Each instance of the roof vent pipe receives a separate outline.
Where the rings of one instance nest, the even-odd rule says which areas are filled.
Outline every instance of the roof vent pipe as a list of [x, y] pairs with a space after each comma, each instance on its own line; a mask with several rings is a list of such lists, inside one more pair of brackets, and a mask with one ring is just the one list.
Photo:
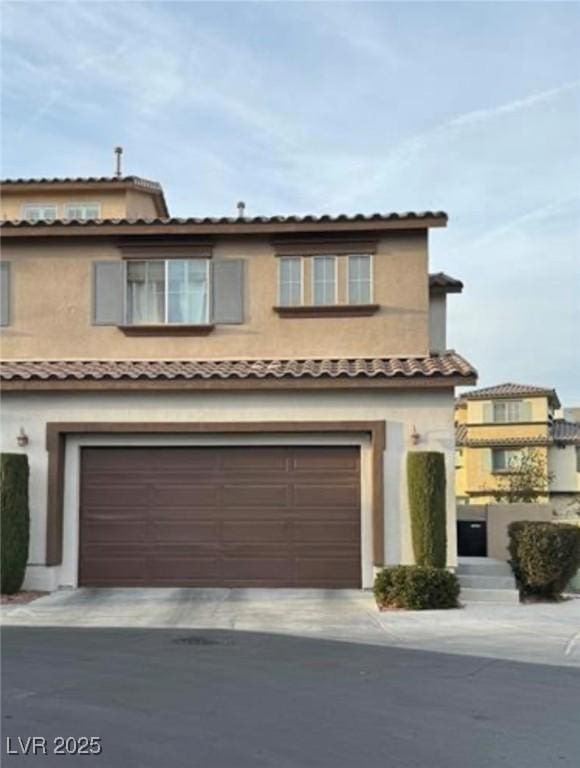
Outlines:
[[116, 168], [115, 173], [115, 177], [119, 179], [122, 177], [122, 159], [123, 149], [121, 146], [117, 146], [114, 151], [116, 156], [116, 160], [115, 165]]
[[238, 218], [243, 219], [245, 214], [245, 202], [241, 201], [237, 203], [238, 214]]

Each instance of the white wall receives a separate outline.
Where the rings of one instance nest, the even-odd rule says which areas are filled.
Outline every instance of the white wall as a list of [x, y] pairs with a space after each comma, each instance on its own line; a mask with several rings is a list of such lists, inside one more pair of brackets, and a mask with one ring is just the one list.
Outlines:
[[564, 492], [569, 493], [580, 492], [580, 474], [577, 470], [576, 463], [576, 451], [575, 446], [569, 445], [562, 448], [555, 446], [551, 446], [548, 450], [548, 460], [549, 470], [554, 476], [550, 484], [550, 492]]
[[[28, 453], [31, 472], [30, 496], [31, 524], [30, 565], [27, 586], [51, 588], [62, 583], [60, 567], [50, 570], [45, 567], [47, 456], [45, 444], [47, 422], [150, 421], [166, 422], [177, 421], [305, 421], [386, 420], [385, 487], [385, 558], [387, 563], [409, 563], [413, 561], [407, 502], [405, 464], [407, 450], [437, 450], [446, 453], [448, 521], [448, 561], [455, 566], [456, 538], [454, 502], [454, 407], [452, 391], [353, 391], [343, 392], [269, 392], [113, 393], [4, 393], [0, 418], [3, 450]], [[71, 468], [70, 450], [67, 444], [68, 481], [65, 490], [70, 508], [78, 515], [78, 504], [71, 495]], [[25, 449], [18, 449], [15, 438], [23, 426], [31, 441]], [[422, 437], [416, 449], [411, 445], [410, 434], [414, 426]], [[75, 537], [69, 531], [65, 539], [70, 558]], [[70, 562], [67, 579], [70, 584]]]
[[445, 351], [447, 347], [446, 334], [446, 295], [431, 295], [429, 302], [429, 330], [430, 352], [441, 352]]

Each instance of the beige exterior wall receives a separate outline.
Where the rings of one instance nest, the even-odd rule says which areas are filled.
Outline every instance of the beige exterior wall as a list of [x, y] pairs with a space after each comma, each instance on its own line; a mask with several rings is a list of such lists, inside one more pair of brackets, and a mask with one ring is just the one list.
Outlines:
[[[12, 191], [7, 192], [3, 189], [1, 206], [2, 212], [2, 218], [12, 220], [23, 218], [22, 209], [24, 205], [33, 204], [57, 205], [57, 218], [66, 218], [66, 208], [68, 204], [77, 203], [99, 203], [101, 207], [101, 218], [122, 218], [128, 215], [130, 201], [125, 190], [113, 190], [105, 192], [97, 190], [83, 191], [68, 190], [64, 191], [43, 191], [41, 184], [38, 192], [16, 193]], [[152, 204], [151, 198], [147, 200]]]
[[[45, 443], [47, 422], [86, 422], [105, 421], [166, 422], [181, 421], [212, 422], [305, 421], [386, 420], [386, 450], [384, 455], [385, 525], [385, 557], [388, 564], [413, 562], [407, 499], [405, 466], [407, 452], [413, 449], [410, 437], [414, 425], [422, 438], [416, 450], [444, 451], [447, 466], [448, 550], [449, 565], [455, 565], [456, 540], [454, 482], [453, 393], [426, 389], [421, 391], [263, 392], [218, 393], [214, 392], [166, 393], [90, 393], [66, 394], [4, 393], [0, 418], [3, 451], [26, 452], [30, 463], [30, 492], [31, 526], [30, 563], [26, 586], [30, 588], [54, 588], [60, 584], [70, 583], [71, 548], [76, 546], [73, 535], [65, 533], [65, 550], [68, 546], [68, 576], [59, 568], [45, 567], [47, 456]], [[29, 445], [24, 449], [17, 447], [16, 438], [22, 427], [30, 437]], [[369, 494], [370, 471], [363, 469], [363, 509]], [[370, 586], [368, 565], [369, 547], [366, 551], [366, 586]], [[72, 504], [76, 515], [79, 504], [69, 498], [69, 514]], [[264, 444], [273, 436], [264, 436]], [[118, 441], [119, 435], [110, 440]]]
[[155, 206], [154, 199], [151, 195], [137, 190], [128, 190], [126, 194], [126, 211], [125, 216], [128, 218], [158, 218], [159, 215]]
[[550, 486], [551, 493], [580, 494], [580, 472], [577, 471], [576, 446], [572, 445], [568, 445], [564, 447], [551, 446], [548, 453], [549, 459], [549, 468], [553, 476]]
[[[546, 397], [524, 398], [515, 397], [513, 398], [508, 398], [531, 404], [531, 412], [532, 416], [531, 421], [536, 422], [547, 422], [549, 413], [548, 399]], [[485, 408], [495, 401], [489, 400], [474, 400], [472, 401], [467, 401], [467, 423], [471, 425], [485, 423]]]
[[[465, 490], [469, 493], [484, 493], [486, 490], [491, 491], [497, 488], [500, 475], [489, 472], [486, 468], [485, 454], [491, 448], [471, 448], [469, 447], [464, 449], [465, 453]], [[542, 446], [532, 448], [538, 453], [546, 463], [547, 461], [547, 447]], [[483, 503], [489, 503], [493, 502], [493, 497], [483, 495], [478, 497], [477, 501]]]
[[[277, 302], [278, 282], [278, 260], [267, 238], [221, 240], [214, 248], [214, 259], [246, 258], [245, 321], [242, 325], [220, 325], [207, 337], [192, 336], [128, 337], [116, 327], [91, 325], [92, 261], [120, 258], [121, 254], [114, 244], [51, 243], [4, 244], [3, 258], [11, 262], [11, 326], [1, 330], [2, 356], [7, 359], [200, 359], [280, 357], [335, 357], [345, 356], [426, 355], [429, 350], [429, 306], [427, 268], [427, 242], [424, 234], [394, 233], [383, 236], [373, 259], [374, 301], [381, 305], [378, 313], [369, 317], [281, 319], [272, 309]], [[310, 263], [307, 258], [305, 273], [306, 302], [310, 295]], [[339, 274], [346, 278], [346, 257], [340, 257]], [[343, 279], [340, 299], [345, 300]]]
[[457, 520], [483, 519], [487, 520], [487, 555], [492, 559], [509, 560], [508, 543], [509, 545], [508, 528], [510, 523], [518, 521], [540, 521], [549, 522], [554, 520], [554, 508], [550, 505], [539, 503], [490, 504], [482, 502], [481, 504], [464, 506], [458, 505]]

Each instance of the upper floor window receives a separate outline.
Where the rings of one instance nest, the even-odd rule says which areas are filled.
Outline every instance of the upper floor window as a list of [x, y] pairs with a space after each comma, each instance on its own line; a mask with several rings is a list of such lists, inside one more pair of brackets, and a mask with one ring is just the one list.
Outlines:
[[318, 256], [313, 259], [312, 279], [313, 291], [313, 304], [318, 305], [331, 305], [337, 303], [336, 266], [336, 256]]
[[287, 258], [281, 258], [279, 262], [279, 304], [282, 306], [296, 306], [302, 304], [302, 259], [298, 257], [289, 257]]
[[521, 450], [493, 449], [492, 452], [492, 472], [505, 472], [517, 470], [521, 456]]
[[209, 260], [205, 259], [183, 260], [179, 259], [163, 260], [129, 261], [127, 265], [127, 324], [205, 324], [209, 322]]
[[49, 220], [55, 220], [57, 217], [57, 206], [50, 204], [39, 204], [36, 203], [32, 204], [27, 204], [22, 206], [21, 213], [22, 219], [30, 221]]
[[493, 421], [502, 423], [509, 422], [517, 422], [521, 421], [522, 405], [521, 401], [517, 401], [501, 401], [493, 403]]
[[99, 203], [83, 202], [81, 203], [71, 203], [66, 205], [66, 218], [69, 219], [81, 220], [90, 219], [99, 219], [101, 216], [101, 207]]
[[348, 301], [352, 304], [369, 304], [371, 301], [371, 257], [367, 254], [353, 254], [348, 257]]

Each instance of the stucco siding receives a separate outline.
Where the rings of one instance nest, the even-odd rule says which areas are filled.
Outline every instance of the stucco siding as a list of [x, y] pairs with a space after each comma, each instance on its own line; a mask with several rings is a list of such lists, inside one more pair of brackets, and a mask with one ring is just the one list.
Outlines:
[[[267, 238], [219, 240], [214, 249], [215, 259], [246, 258], [245, 315], [242, 325], [220, 325], [208, 336], [128, 337], [115, 326], [91, 326], [92, 261], [121, 258], [121, 254], [113, 244], [5, 244], [2, 256], [12, 263], [12, 324], [1, 331], [3, 358], [8, 359], [202, 359], [276, 358], [282, 350], [285, 358], [338, 357], [422, 356], [429, 352], [427, 256], [427, 242], [424, 235], [391, 233], [381, 238], [373, 261], [373, 300], [381, 306], [378, 313], [369, 317], [281, 318], [272, 310], [277, 303], [278, 261]], [[339, 276], [345, 277], [345, 257], [339, 257]], [[310, 291], [309, 269], [307, 264], [305, 291]]]
[[[413, 562], [408, 510], [405, 466], [407, 451], [414, 450], [409, 437], [414, 425], [422, 438], [416, 450], [436, 450], [445, 452], [447, 470], [448, 540], [448, 558], [450, 566], [455, 564], [456, 540], [455, 521], [453, 391], [425, 391], [418, 392], [273, 392], [221, 393], [203, 392], [181, 393], [98, 393], [58, 394], [50, 395], [10, 393], [4, 395], [1, 417], [3, 450], [24, 451], [29, 457], [31, 469], [30, 501], [31, 505], [31, 537], [28, 585], [52, 587], [70, 582], [72, 538], [65, 533], [65, 548], [68, 553], [68, 570], [45, 568], [47, 457], [45, 441], [47, 422], [132, 422], [307, 421], [386, 420], [386, 451], [384, 455], [385, 560], [388, 564]], [[371, 586], [369, 546], [363, 549], [364, 586]], [[16, 447], [16, 438], [22, 426], [31, 441], [24, 450]], [[369, 494], [370, 471], [363, 461], [363, 494]], [[70, 451], [75, 449], [70, 440], [67, 446], [67, 462], [71, 462]], [[106, 436], [99, 436], [102, 445], [107, 443]], [[65, 494], [71, 492], [65, 483]]]

